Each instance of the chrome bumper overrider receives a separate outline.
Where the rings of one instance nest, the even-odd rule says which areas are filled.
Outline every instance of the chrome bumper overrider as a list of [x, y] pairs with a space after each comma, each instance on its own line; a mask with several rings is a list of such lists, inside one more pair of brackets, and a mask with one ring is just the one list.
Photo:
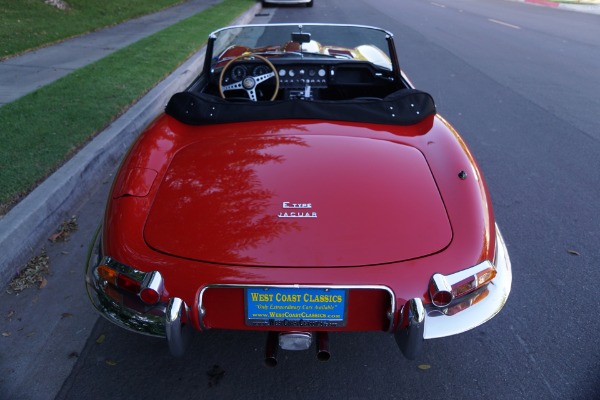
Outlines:
[[406, 322], [406, 327], [398, 331], [394, 336], [397, 343], [404, 356], [409, 359], [415, 359], [422, 350], [424, 340], [423, 337], [425, 313], [423, 304], [420, 298], [414, 298], [405, 303], [400, 312], [400, 324], [402, 325], [405, 320]]
[[192, 327], [185, 322], [188, 320], [188, 308], [184, 301], [179, 298], [172, 298], [168, 303], [166, 315], [166, 335], [171, 353], [175, 356], [183, 356], [192, 336]]

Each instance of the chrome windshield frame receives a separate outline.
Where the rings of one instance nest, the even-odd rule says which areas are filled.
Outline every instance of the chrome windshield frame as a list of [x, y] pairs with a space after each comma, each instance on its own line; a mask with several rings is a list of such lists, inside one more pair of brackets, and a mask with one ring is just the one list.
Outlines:
[[[258, 24], [236, 25], [221, 28], [212, 32], [208, 38], [207, 49], [204, 64], [204, 72], [208, 73], [211, 69], [216, 57], [229, 45], [235, 44], [231, 39], [223, 44], [218, 43], [219, 38], [224, 32], [245, 29], [266, 29], [287, 27], [296, 28], [301, 32], [303, 30], [308, 30], [312, 27], [355, 30], [376, 31], [381, 33], [381, 39], [385, 40], [387, 48], [380, 48], [384, 46], [376, 46], [389, 57], [391, 64], [391, 71], [396, 78], [400, 78], [401, 74], [392, 33], [384, 29], [372, 26], [353, 24], [335, 24], [313, 23], [278, 23], [274, 24]], [[336, 45], [336, 43], [324, 43], [328, 45]]]

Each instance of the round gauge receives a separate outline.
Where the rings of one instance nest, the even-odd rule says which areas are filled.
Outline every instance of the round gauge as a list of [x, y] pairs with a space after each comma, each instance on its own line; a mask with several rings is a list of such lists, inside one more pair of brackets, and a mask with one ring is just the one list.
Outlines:
[[271, 71], [270, 68], [265, 65], [258, 65], [260, 66], [256, 66], [253, 70], [253, 76], [258, 76], [262, 75], [267, 74]]
[[231, 72], [231, 76], [234, 81], [239, 81], [243, 80], [246, 76], [247, 75], [247, 71], [245, 67], [241, 65], [238, 65], [233, 67]]
[[291, 77], [295, 76], [295, 72], [293, 69], [289, 71], [289, 76]]
[[309, 69], [308, 74], [310, 77], [314, 77], [316, 75], [316, 71], [313, 69]]
[[325, 69], [321, 68], [320, 70], [319, 68], [318, 74], [320, 77], [324, 77], [326, 74], [326, 73]]
[[283, 76], [282, 77], [286, 75], [287, 73], [288, 72], [284, 69], [280, 69], [279, 72], [279, 76]]

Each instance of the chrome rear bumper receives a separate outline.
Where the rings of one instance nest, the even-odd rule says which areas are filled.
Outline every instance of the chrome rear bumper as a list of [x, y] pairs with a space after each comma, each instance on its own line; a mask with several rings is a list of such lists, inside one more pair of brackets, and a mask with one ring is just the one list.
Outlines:
[[[481, 325], [496, 315], [506, 303], [511, 287], [512, 279], [511, 262], [501, 233], [497, 227], [497, 251], [495, 263], [496, 277], [482, 290], [473, 293], [445, 308], [439, 308], [429, 304], [424, 306], [421, 298], [410, 299], [400, 309], [400, 326], [404, 327], [393, 334], [403, 354], [409, 359], [413, 359], [420, 353], [425, 339], [439, 338], [461, 333]], [[102, 256], [99, 251], [99, 229], [89, 250], [86, 271], [87, 290], [91, 301], [100, 314], [117, 325], [129, 330], [148, 335], [167, 338], [171, 352], [175, 355], [183, 355], [190, 340], [193, 328], [188, 322], [190, 309], [181, 298], [171, 298], [167, 304], [161, 303], [148, 310], [140, 310], [123, 306], [112, 299], [97, 285], [97, 279], [94, 275], [94, 270]], [[238, 285], [211, 285], [200, 292], [198, 312], [201, 324], [203, 319], [202, 295], [207, 288]], [[390, 293], [391, 301], [391, 310], [395, 310], [395, 294], [386, 286], [366, 287], [360, 288], [369, 288], [384, 289]], [[393, 313], [390, 313], [390, 327], [393, 321]]]
[[496, 247], [497, 251], [495, 260], [496, 276], [485, 288], [468, 295], [459, 301], [451, 303], [448, 307], [439, 308], [429, 304], [424, 306], [419, 298], [409, 300], [401, 309], [401, 317], [399, 326], [405, 326], [395, 333], [395, 338], [403, 354], [410, 359], [414, 359], [419, 353], [422, 348], [424, 340], [445, 337], [461, 333], [479, 326], [494, 317], [503, 307], [506, 302], [511, 289], [512, 279], [511, 263], [505, 243], [498, 227], [496, 227], [497, 237]]
[[510, 293], [512, 281], [512, 275], [510, 258], [503, 238], [497, 226], [496, 233], [497, 237], [496, 246], [497, 251], [495, 260], [496, 276], [484, 290], [467, 296], [464, 300], [441, 309], [430, 305], [426, 305], [424, 339], [438, 338], [458, 334], [474, 328], [486, 322], [495, 316], [503, 307]]

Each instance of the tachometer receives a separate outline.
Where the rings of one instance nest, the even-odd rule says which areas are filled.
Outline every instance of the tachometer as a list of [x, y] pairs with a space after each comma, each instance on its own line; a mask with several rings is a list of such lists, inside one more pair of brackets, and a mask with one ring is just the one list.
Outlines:
[[270, 69], [270, 68], [265, 65], [258, 65], [260, 66], [256, 66], [253, 70], [253, 76], [258, 76], [262, 75], [267, 74], [272, 71]]

